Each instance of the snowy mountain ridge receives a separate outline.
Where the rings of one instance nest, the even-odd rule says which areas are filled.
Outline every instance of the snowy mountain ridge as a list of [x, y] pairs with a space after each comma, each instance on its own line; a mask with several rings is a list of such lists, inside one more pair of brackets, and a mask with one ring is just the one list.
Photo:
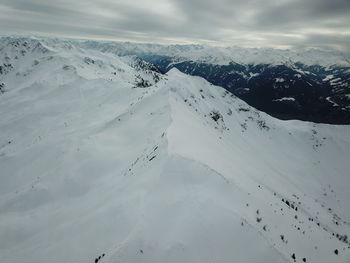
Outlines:
[[102, 263], [127, 262], [263, 262], [348, 262], [350, 251], [348, 237], [350, 233], [349, 194], [349, 177], [350, 137], [349, 126], [336, 126], [297, 121], [280, 121], [251, 107], [221, 87], [215, 86], [199, 77], [188, 76], [175, 69], [161, 75], [152, 65], [134, 57], [119, 57], [113, 54], [79, 48], [62, 49], [45, 44], [49, 51], [33, 52], [31, 48], [23, 52], [25, 40], [6, 50], [8, 71], [0, 76], [0, 82], [5, 83], [6, 92], [0, 95], [0, 165], [1, 169], [0, 200], [0, 262], [98, 262]]

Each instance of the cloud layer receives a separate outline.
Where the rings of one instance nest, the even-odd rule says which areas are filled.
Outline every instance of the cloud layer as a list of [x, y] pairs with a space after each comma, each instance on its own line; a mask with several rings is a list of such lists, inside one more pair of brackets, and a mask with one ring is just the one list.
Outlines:
[[215, 0], [108, 0], [78, 0], [74, 1], [62, 0], [2, 0], [0, 4], [0, 34], [27, 34], [48, 35], [62, 37], [70, 37], [135, 41], [142, 42], [177, 43], [203, 43], [217, 45], [232, 45], [256, 47], [331, 47], [340, 49], [350, 52], [350, 0]]

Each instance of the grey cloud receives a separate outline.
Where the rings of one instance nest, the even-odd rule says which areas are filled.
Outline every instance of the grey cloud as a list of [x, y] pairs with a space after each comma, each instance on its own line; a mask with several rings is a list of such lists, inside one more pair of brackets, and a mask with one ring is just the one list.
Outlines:
[[0, 33], [5, 34], [17, 33], [28, 34], [48, 34], [63, 37], [98, 38], [149, 42], [194, 43], [209, 43], [221, 45], [265, 46], [276, 47], [286, 46], [305, 47], [334, 47], [349, 51], [350, 33], [350, 0], [245, 0], [142, 0], [127, 1], [123, 0], [79, 0], [75, 1], [61, 0], [2, 0], [0, 4], [0, 12], [4, 15], [0, 16]]
[[324, 47], [331, 47], [339, 49], [345, 52], [346, 52], [350, 53], [350, 34], [308, 34], [305, 41], [305, 46], [309, 46], [309, 45], [313, 46]]
[[291, 28], [296, 27], [296, 29], [324, 25], [331, 21], [334, 24], [341, 21], [343, 23], [347, 22], [347, 26], [349, 26], [350, 19], [348, 15], [350, 10], [350, 1], [346, 0], [334, 0], [330, 1], [326, 0], [316, 0], [312, 1], [294, 0], [295, 1], [290, 1], [279, 4], [272, 5], [265, 9], [260, 9], [255, 18], [255, 25], [260, 28], [268, 29], [269, 27], [278, 29], [281, 28]]

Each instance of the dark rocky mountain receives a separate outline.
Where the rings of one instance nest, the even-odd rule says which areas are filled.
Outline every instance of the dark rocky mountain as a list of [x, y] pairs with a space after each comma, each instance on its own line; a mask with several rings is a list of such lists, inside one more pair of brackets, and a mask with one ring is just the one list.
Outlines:
[[217, 65], [203, 62], [187, 61], [175, 62], [174, 57], [151, 55], [140, 55], [141, 58], [157, 66], [161, 71], [166, 72], [174, 67], [185, 73], [202, 77], [212, 83], [223, 87], [256, 108], [281, 119], [296, 119], [316, 122], [336, 124], [350, 124], [350, 67], [334, 66], [327, 67], [319, 65], [310, 66], [299, 63], [295, 63], [287, 65], [282, 65], [260, 64], [256, 65], [250, 64], [244, 65], [232, 62], [227, 65]]

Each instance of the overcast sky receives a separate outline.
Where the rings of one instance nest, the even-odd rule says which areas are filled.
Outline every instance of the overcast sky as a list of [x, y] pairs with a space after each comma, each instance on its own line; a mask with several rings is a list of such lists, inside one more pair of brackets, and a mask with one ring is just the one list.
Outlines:
[[277, 47], [281, 48], [296, 47], [336, 47], [350, 52], [350, 0], [178, 0], [30, 0], [0, 0], [0, 34], [50, 35], [51, 36], [135, 41], [140, 42], [175, 43], [200, 43], [216, 45], [233, 45], [255, 47]]

